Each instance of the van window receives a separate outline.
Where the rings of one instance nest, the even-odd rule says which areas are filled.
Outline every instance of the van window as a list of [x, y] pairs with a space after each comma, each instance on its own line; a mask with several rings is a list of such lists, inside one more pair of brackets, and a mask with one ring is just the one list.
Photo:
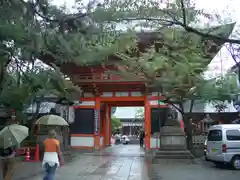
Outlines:
[[222, 131], [220, 130], [211, 130], [210, 132], [209, 130], [208, 137], [208, 141], [222, 141]]
[[240, 131], [238, 130], [227, 130], [226, 132], [227, 140], [232, 141], [240, 141]]

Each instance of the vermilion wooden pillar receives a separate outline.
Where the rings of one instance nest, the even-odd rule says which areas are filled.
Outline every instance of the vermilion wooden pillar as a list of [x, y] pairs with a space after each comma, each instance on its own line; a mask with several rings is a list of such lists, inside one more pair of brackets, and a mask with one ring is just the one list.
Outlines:
[[109, 125], [108, 129], [109, 135], [109, 145], [111, 145], [112, 129], [112, 124], [111, 126], [112, 122], [111, 120], [112, 112], [112, 108], [109, 104], [108, 110], [109, 109], [108, 113], [109, 121]]
[[106, 132], [107, 120], [107, 115], [106, 117], [107, 110], [107, 106], [108, 105], [104, 104], [104, 109], [103, 124], [103, 146], [106, 146], [107, 140], [106, 142], [107, 134], [109, 133]]
[[94, 121], [94, 134], [95, 136], [94, 141], [94, 145], [95, 149], [99, 149], [100, 147], [100, 117], [101, 119], [100, 114], [100, 99], [101, 98], [97, 97], [95, 99], [95, 106]]
[[104, 135], [104, 144], [105, 146], [109, 146], [110, 144], [110, 135], [111, 137], [110, 128], [110, 124], [109, 109], [110, 109], [108, 104], [106, 104], [105, 109], [106, 107], [105, 112], [105, 120]]
[[101, 145], [100, 143], [101, 147], [104, 147], [105, 145], [105, 141], [107, 133], [106, 132], [106, 119], [107, 119], [106, 115], [107, 105], [105, 104], [103, 104], [103, 117], [101, 113], [101, 118], [104, 118], [100, 120], [102, 121], [101, 122], [102, 124], [100, 126], [101, 136], [103, 139], [103, 141]]
[[146, 149], [150, 149], [150, 145], [151, 131], [151, 117], [150, 106], [149, 101], [146, 95], [145, 100], [145, 108], [144, 106], [145, 112], [144, 110], [145, 118], [144, 124], [145, 138], [145, 145]]

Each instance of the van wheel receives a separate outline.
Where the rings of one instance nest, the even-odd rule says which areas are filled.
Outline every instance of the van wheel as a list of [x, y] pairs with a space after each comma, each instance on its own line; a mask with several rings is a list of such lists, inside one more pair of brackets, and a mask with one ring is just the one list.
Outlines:
[[240, 168], [240, 156], [237, 156], [233, 157], [233, 158], [231, 162], [232, 169], [233, 167], [235, 170], [239, 170]]

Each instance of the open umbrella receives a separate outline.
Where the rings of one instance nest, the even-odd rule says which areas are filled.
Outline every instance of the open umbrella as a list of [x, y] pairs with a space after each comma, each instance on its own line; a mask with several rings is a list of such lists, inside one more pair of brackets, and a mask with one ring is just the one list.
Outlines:
[[35, 124], [44, 125], [55, 125], [62, 126], [66, 126], [70, 125], [61, 117], [56, 115], [46, 115], [44, 116], [43, 116], [37, 120]]
[[8, 126], [7, 126], [3, 129], [0, 132], [0, 148], [5, 148], [3, 149], [13, 146], [15, 146], [22, 142], [28, 135], [29, 129], [26, 127], [21, 125], [13, 124]]

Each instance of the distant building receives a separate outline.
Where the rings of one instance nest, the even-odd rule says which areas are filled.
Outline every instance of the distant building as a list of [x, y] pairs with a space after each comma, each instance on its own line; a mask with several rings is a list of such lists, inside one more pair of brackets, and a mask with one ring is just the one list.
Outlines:
[[138, 134], [139, 130], [143, 127], [144, 123], [144, 119], [136, 118], [137, 110], [142, 107], [117, 107], [114, 113], [113, 112], [113, 116], [119, 119], [120, 119], [121, 123], [122, 123], [122, 127], [121, 131], [123, 134], [130, 135], [134, 135]]
[[122, 134], [131, 135], [137, 135], [141, 128], [143, 128], [144, 123], [144, 119], [128, 118], [123, 118], [119, 120], [122, 122]]

